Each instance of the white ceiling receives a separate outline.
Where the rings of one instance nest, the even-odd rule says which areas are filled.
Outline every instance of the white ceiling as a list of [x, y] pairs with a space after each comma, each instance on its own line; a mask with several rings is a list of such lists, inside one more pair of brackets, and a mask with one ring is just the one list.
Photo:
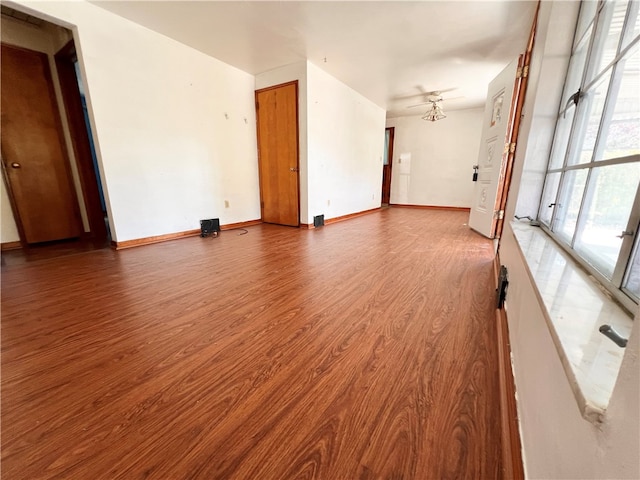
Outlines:
[[94, 4], [181, 42], [254, 75], [285, 65], [307, 59], [388, 111], [387, 116], [422, 114], [426, 108], [405, 108], [424, 101], [424, 92], [457, 88], [444, 94], [444, 110], [478, 107], [484, 104], [488, 83], [514, 58], [525, 49], [535, 9], [535, 1], [364, 1], [129, 1], [93, 0]]

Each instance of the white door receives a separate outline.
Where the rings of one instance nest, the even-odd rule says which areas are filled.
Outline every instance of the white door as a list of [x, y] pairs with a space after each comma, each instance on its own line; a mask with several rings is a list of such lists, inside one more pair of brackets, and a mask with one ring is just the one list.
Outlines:
[[504, 214], [499, 211], [500, 201], [504, 186], [506, 165], [510, 147], [514, 116], [520, 81], [516, 78], [520, 59], [516, 57], [489, 85], [483, 123], [482, 138], [477, 162], [478, 172], [470, 214], [469, 225], [472, 229], [489, 238], [495, 238], [497, 220]]

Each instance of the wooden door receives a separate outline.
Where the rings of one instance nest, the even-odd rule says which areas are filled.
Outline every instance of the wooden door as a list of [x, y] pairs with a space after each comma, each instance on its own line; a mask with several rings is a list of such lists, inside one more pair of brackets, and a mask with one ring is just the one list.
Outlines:
[[83, 231], [79, 214], [79, 209], [71, 178], [69, 164], [63, 138], [58, 108], [54, 93], [48, 59], [46, 54], [2, 44], [1, 51], [1, 97], [0, 102], [2, 137], [1, 141], [3, 165], [13, 209], [23, 242], [34, 243], [78, 237]]
[[381, 202], [383, 204], [389, 204], [390, 202], [391, 177], [392, 169], [393, 149], [394, 133], [395, 127], [387, 127], [385, 130], [385, 158], [383, 164], [383, 176]]
[[500, 201], [504, 186], [507, 161], [512, 143], [512, 134], [520, 81], [517, 77], [518, 68], [522, 61], [523, 55], [510, 63], [489, 85], [483, 123], [482, 137], [478, 159], [478, 177], [475, 187], [469, 221], [470, 227], [488, 238], [494, 238], [496, 234], [496, 228], [498, 220], [504, 213], [500, 208]]
[[260, 178], [261, 216], [263, 222], [292, 226], [299, 226], [298, 125], [297, 81], [256, 91], [257, 130]]

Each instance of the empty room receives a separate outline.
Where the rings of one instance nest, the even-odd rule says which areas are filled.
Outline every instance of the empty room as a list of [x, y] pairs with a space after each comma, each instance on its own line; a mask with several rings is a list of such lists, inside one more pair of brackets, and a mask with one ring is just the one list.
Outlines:
[[59, 1], [3, 0], [1, 26], [1, 331], [0, 475], [5, 479], [370, 479], [640, 479], [640, 334], [636, 321], [640, 296], [640, 2], [634, 0], [582, 1]]

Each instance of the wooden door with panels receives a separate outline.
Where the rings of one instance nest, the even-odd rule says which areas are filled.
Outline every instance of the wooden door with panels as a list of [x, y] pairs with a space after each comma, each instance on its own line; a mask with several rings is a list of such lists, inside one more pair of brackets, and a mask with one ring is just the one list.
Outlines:
[[1, 97], [0, 102], [2, 137], [1, 141], [3, 170], [16, 221], [23, 243], [31, 244], [79, 237], [83, 232], [78, 203], [70, 171], [70, 166], [62, 132], [61, 121], [54, 91], [48, 57], [43, 53], [2, 44], [1, 49]]
[[507, 161], [515, 147], [513, 136], [513, 128], [521, 81], [517, 72], [522, 69], [524, 54], [510, 63], [489, 85], [484, 115], [481, 144], [477, 162], [478, 176], [474, 190], [473, 201], [470, 213], [469, 226], [479, 233], [489, 238], [495, 238], [497, 229], [498, 221], [503, 218], [504, 211], [500, 209], [502, 197], [505, 193], [505, 180], [507, 176]]
[[260, 181], [261, 217], [263, 222], [291, 226], [299, 226], [299, 160], [298, 137], [298, 81], [258, 90], [255, 92], [256, 105], [258, 150]]

